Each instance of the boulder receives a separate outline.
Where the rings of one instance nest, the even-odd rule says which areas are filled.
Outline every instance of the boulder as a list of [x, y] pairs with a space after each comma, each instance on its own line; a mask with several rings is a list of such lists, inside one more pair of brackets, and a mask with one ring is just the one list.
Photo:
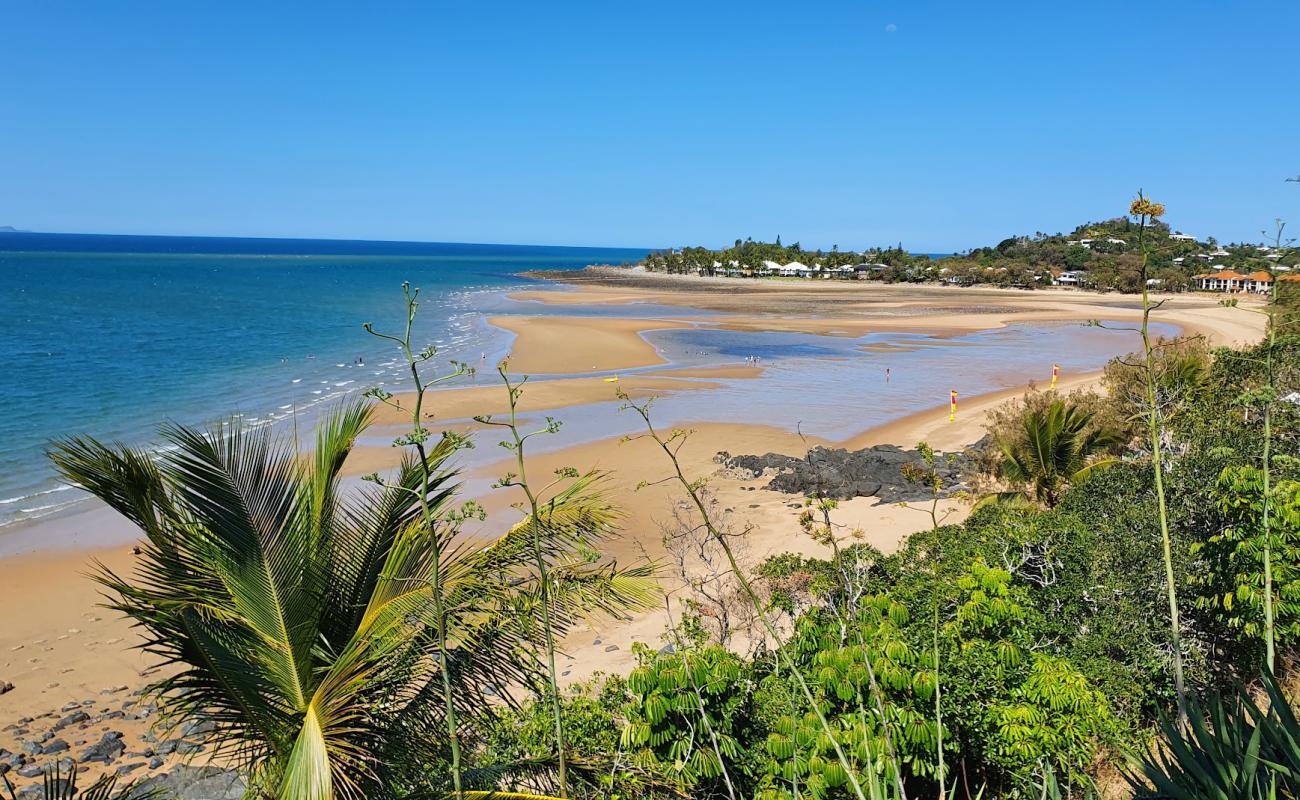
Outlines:
[[139, 790], [144, 794], [155, 790], [163, 797], [178, 800], [242, 800], [246, 787], [245, 782], [236, 771], [223, 769], [213, 766], [196, 766], [180, 765], [166, 775], [151, 778], [140, 783]]
[[79, 759], [81, 763], [99, 762], [108, 765], [117, 759], [126, 748], [120, 732], [106, 732], [100, 740], [85, 750]]

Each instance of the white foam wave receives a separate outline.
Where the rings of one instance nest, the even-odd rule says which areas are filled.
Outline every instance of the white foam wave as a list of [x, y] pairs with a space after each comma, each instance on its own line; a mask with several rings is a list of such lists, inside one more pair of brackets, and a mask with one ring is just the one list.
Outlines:
[[74, 487], [70, 485], [60, 485], [52, 488], [13, 497], [0, 499], [0, 505], [8, 505], [31, 500], [35, 498], [69, 490]]

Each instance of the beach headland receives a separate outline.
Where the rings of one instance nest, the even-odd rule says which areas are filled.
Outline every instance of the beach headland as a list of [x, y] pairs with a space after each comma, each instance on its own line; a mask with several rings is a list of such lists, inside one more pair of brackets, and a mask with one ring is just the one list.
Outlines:
[[[1131, 324], [1141, 313], [1131, 296], [1070, 291], [1023, 291], [980, 288], [688, 278], [605, 269], [561, 274], [566, 290], [516, 292], [513, 298], [544, 304], [536, 315], [494, 316], [490, 322], [513, 333], [511, 371], [538, 376], [526, 385], [520, 411], [531, 420], [550, 413], [566, 423], [561, 435], [533, 452], [540, 473], [566, 466], [607, 471], [614, 500], [627, 511], [622, 538], [611, 545], [611, 555], [623, 560], [663, 555], [660, 539], [680, 495], [662, 480], [670, 467], [645, 440], [624, 440], [637, 429], [629, 414], [618, 414], [618, 387], [637, 399], [664, 396], [660, 424], [694, 430], [680, 457], [690, 475], [710, 477], [710, 489], [739, 529], [749, 529], [747, 549], [751, 563], [781, 551], [822, 552], [798, 530], [798, 498], [761, 488], [766, 481], [729, 477], [714, 460], [717, 452], [799, 454], [815, 444], [855, 449], [881, 443], [911, 448], [922, 440], [943, 451], [959, 450], [982, 438], [987, 412], [1044, 379], [1055, 352], [1010, 359], [1047, 335], [1055, 345], [1075, 340], [1075, 328], [1038, 329], [1031, 326], [1101, 320]], [[105, 770], [133, 764], [133, 777], [168, 769], [182, 755], [145, 744], [154, 715], [134, 697], [158, 667], [135, 647], [141, 640], [122, 617], [97, 605], [103, 599], [87, 575], [96, 561], [129, 576], [135, 559], [131, 532], [102, 533], [103, 510], [40, 522], [28, 552], [0, 556], [0, 685], [13, 684], [0, 698], [0, 747], [17, 753], [70, 716], [86, 715], [58, 729], [76, 755], [106, 734], [121, 731], [125, 749]], [[657, 644], [666, 622], [662, 611], [581, 629], [564, 642], [561, 668], [567, 681], [631, 668], [633, 641]], [[1182, 295], [1170, 297], [1158, 315], [1162, 322], [1220, 345], [1256, 341], [1262, 333], [1263, 316], [1222, 307], [1215, 296]], [[840, 504], [836, 520], [886, 552], [929, 523], [927, 514], [858, 497]], [[428, 402], [437, 424], [473, 430], [472, 415], [503, 413], [506, 399], [490, 368], [481, 368], [473, 383], [433, 392]], [[482, 444], [465, 462], [465, 488], [492, 512], [485, 534], [511, 520], [509, 492], [488, 492], [487, 485], [507, 468], [488, 433], [478, 430]], [[383, 409], [375, 430], [347, 464], [351, 475], [390, 468], [399, 455], [386, 441], [404, 420], [398, 411]], [[926, 372], [932, 358], [945, 369], [978, 373], [953, 420]], [[1098, 350], [1077, 357], [1091, 368], [1067, 374], [1057, 389], [1096, 388], [1106, 355]], [[790, 336], [790, 356], [751, 358], [742, 349], [750, 336]], [[698, 335], [727, 335], [727, 345], [687, 359], [674, 336]], [[1018, 351], [982, 345], [981, 335], [1026, 330], [1030, 339], [1007, 338]], [[808, 422], [827, 419], [826, 410], [848, 403], [861, 409], [808, 434]], [[954, 499], [940, 504], [950, 522], [962, 519], [968, 508]], [[841, 343], [823, 355], [800, 337], [827, 337]], [[903, 337], [856, 347], [851, 340], [874, 334]], [[620, 313], [588, 316], [566, 313], [588, 305]], [[1113, 353], [1133, 349], [1132, 338], [1115, 341]], [[638, 316], [638, 305], [657, 307], [655, 317]], [[683, 309], [681, 318], [664, 317], [663, 307]], [[893, 378], [877, 367], [894, 364]]]

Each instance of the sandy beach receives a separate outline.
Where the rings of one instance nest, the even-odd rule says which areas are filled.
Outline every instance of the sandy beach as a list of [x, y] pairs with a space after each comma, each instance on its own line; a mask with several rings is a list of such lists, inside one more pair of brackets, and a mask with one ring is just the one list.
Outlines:
[[[556, 307], [619, 306], [626, 317], [550, 315], [493, 317], [490, 322], [515, 334], [510, 361], [511, 372], [539, 376], [526, 386], [520, 409], [525, 416], [563, 409], [581, 421], [581, 408], [615, 415], [617, 387], [640, 399], [661, 395], [703, 396], [720, 387], [762, 387], [766, 370], [760, 363], [676, 366], [643, 335], [648, 331], [714, 327], [736, 332], [796, 332], [848, 338], [885, 330], [942, 336], [997, 329], [1026, 321], [1138, 320], [1135, 297], [1082, 292], [1006, 290], [684, 278], [597, 272], [575, 276], [570, 291], [518, 292], [515, 297]], [[87, 719], [62, 729], [74, 752], [111, 730], [125, 733], [127, 755], [116, 765], [137, 764], [133, 776], [167, 769], [181, 754], [146, 755], [142, 742], [153, 718], [140, 714], [132, 696], [157, 666], [132, 646], [140, 641], [122, 617], [101, 608], [97, 586], [86, 576], [96, 561], [128, 573], [134, 560], [129, 535], [105, 542], [89, 534], [101, 516], [82, 514], [42, 523], [50, 537], [80, 534], [95, 546], [43, 550], [0, 558], [0, 606], [6, 613], [0, 632], [0, 683], [14, 686], [0, 697], [0, 748], [18, 750], [20, 740], [44, 732], [65, 716], [85, 710]], [[1023, 378], [981, 395], [962, 398], [958, 419], [949, 422], [947, 408], [918, 398], [912, 413], [835, 438], [801, 437], [793, 429], [751, 421], [743, 408], [717, 406], [692, 419], [673, 422], [695, 431], [680, 454], [689, 474], [710, 477], [710, 489], [736, 529], [750, 529], [745, 548], [751, 564], [782, 550], [822, 554], [798, 529], [798, 497], [761, 488], [767, 479], [744, 481], [719, 473], [717, 452], [798, 454], [817, 444], [859, 448], [882, 443], [910, 447], [922, 440], [943, 451], [959, 450], [983, 437], [986, 413], [1028, 388]], [[666, 484], [637, 491], [637, 485], [666, 477], [670, 465], [646, 440], [624, 441], [622, 435], [592, 435], [571, 423], [565, 428], [574, 438], [533, 457], [535, 469], [547, 472], [561, 465], [608, 471], [613, 498], [627, 513], [623, 534], [608, 550], [619, 561], [664, 556], [660, 540], [681, 492]], [[657, 610], [628, 621], [602, 621], [579, 630], [564, 643], [565, 680], [631, 668], [633, 641], [658, 645], [666, 618]], [[1261, 336], [1263, 316], [1220, 306], [1215, 295], [1171, 296], [1158, 318], [1219, 345], [1255, 341]], [[842, 504], [835, 519], [845, 533], [859, 529], [868, 542], [888, 552], [912, 532], [929, 526], [929, 517], [913, 509], [858, 498]], [[471, 385], [435, 392], [428, 403], [435, 421], [472, 429], [467, 417], [505, 412], [505, 394], [485, 368]], [[346, 469], [352, 475], [390, 468], [398, 456], [392, 448], [370, 443], [356, 450]], [[505, 469], [494, 451], [466, 471], [467, 485], [482, 486]], [[689, 319], [637, 318], [637, 303], [694, 310]], [[1097, 386], [1100, 375], [1095, 372], [1067, 376], [1060, 390]], [[379, 413], [380, 434], [408, 422], [400, 410], [384, 409]], [[507, 515], [512, 496], [501, 492], [482, 499], [489, 511]], [[941, 504], [948, 522], [963, 519], [967, 507], [952, 499]]]
[[[983, 287], [953, 287], [934, 284], [887, 284], [852, 281], [762, 280], [646, 273], [614, 268], [592, 268], [576, 274], [557, 276], [572, 287], [571, 292], [535, 291], [513, 293], [513, 298], [560, 306], [619, 304], [652, 304], [708, 310], [741, 317], [709, 320], [732, 330], [805, 332], [836, 336], [857, 336], [874, 331], [918, 332], [939, 335], [991, 329], [1019, 322], [1039, 320], [1074, 321], [1105, 319], [1135, 322], [1141, 319], [1140, 298], [1132, 295], [1054, 288], [1029, 291]], [[1216, 346], [1255, 341], [1259, 337], [1260, 323], [1240, 310], [1219, 305], [1220, 297], [1206, 292], [1157, 296], [1166, 302], [1152, 318], [1178, 325], [1187, 333], [1204, 335]], [[1258, 302], [1246, 297], [1244, 305]]]

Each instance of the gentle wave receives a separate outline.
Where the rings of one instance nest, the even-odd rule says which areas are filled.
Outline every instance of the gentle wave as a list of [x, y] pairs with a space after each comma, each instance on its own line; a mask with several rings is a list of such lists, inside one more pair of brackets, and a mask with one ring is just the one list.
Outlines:
[[[335, 360], [345, 354], [325, 352], [324, 346], [319, 353], [305, 359], [309, 372], [303, 373], [304, 362], [296, 359], [294, 371], [241, 387], [226, 398], [241, 409], [215, 418], [239, 421], [250, 429], [274, 428], [289, 433], [292, 418], [296, 416], [298, 432], [309, 432], [316, 418], [326, 406], [376, 386], [399, 392], [409, 384], [409, 369], [403, 360], [377, 350], [364, 351], [364, 362], [345, 363]], [[479, 353], [505, 344], [502, 334], [483, 323], [483, 315], [475, 309], [486, 295], [500, 295], [503, 287], [475, 287], [462, 291], [444, 292], [425, 301], [435, 309], [428, 316], [427, 343], [436, 344], [440, 355], [477, 361]], [[61, 484], [28, 491], [11, 492], [12, 496], [0, 498], [0, 529], [76, 510], [76, 506], [90, 502], [90, 496], [79, 493], [70, 499], [50, 502], [56, 495], [76, 487]], [[53, 482], [48, 462], [33, 455], [31, 468], [23, 470], [28, 480], [46, 473]], [[124, 429], [102, 438], [138, 442], [140, 435]], [[155, 458], [177, 446], [160, 444], [148, 449]], [[358, 369], [357, 380], [338, 376], [337, 369]], [[309, 389], [314, 382], [319, 388]]]
[[30, 500], [39, 497], [69, 490], [75, 487], [66, 484], [24, 495], [0, 499], [0, 505], [8, 505]]

